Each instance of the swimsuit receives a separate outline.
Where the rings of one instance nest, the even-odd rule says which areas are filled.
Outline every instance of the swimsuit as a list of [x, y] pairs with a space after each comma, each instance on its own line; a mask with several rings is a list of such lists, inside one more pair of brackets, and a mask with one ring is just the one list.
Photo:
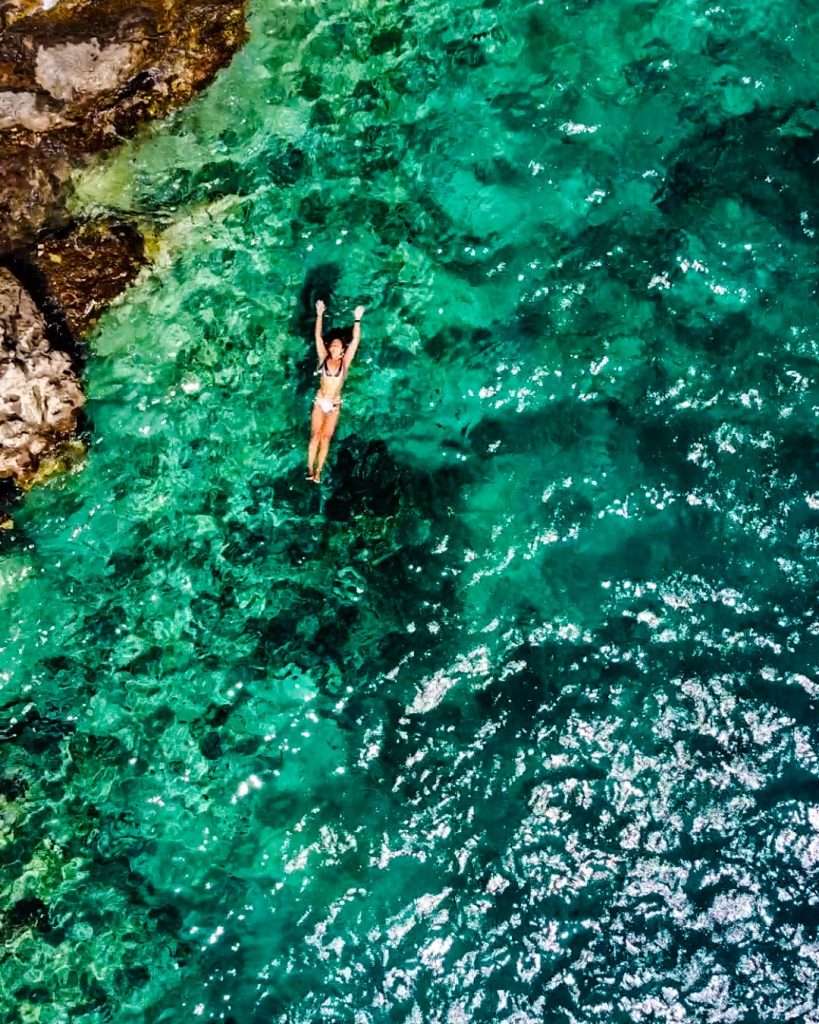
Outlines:
[[332, 399], [319, 395], [317, 395], [315, 399], [315, 404], [320, 408], [323, 413], [328, 414], [340, 408], [341, 403], [341, 399]]
[[[332, 395], [322, 394], [320, 390], [315, 399], [315, 403], [320, 408], [323, 413], [328, 414], [340, 408], [342, 401], [340, 394]], [[329, 356], [324, 359], [317, 372], [320, 377], [324, 380], [339, 380], [338, 388], [340, 392], [341, 383], [340, 379], [343, 377], [344, 369], [343, 359], [338, 372], [334, 374], [329, 373], [327, 367]]]

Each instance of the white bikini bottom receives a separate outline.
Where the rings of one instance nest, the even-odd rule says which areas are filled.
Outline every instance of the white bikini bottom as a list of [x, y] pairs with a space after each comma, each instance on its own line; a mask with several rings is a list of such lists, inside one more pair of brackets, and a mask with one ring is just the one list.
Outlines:
[[334, 399], [319, 395], [317, 395], [315, 399], [315, 403], [323, 413], [328, 414], [340, 408], [341, 404], [341, 399]]

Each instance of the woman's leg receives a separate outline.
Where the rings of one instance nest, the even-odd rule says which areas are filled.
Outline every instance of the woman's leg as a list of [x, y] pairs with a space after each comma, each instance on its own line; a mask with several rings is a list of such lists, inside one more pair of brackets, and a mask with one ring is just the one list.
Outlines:
[[325, 415], [321, 410], [318, 405], [314, 403], [312, 408], [311, 421], [311, 435], [308, 448], [307, 463], [307, 472], [308, 478], [313, 478], [315, 470], [314, 469], [322, 431]]
[[322, 469], [328, 453], [330, 442], [337, 425], [340, 414], [340, 409], [335, 409], [334, 411], [325, 415], [319, 439], [317, 462], [313, 478], [315, 482], [319, 482]]

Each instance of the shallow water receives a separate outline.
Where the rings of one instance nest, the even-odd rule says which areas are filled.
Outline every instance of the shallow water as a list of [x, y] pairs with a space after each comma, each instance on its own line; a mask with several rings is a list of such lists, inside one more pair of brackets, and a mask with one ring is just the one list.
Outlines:
[[[2, 1020], [18, 1022], [432, 1022], [819, 1021], [819, 738], [817, 731], [816, 237], [817, 15], [808, 4], [486, 3], [482, 6], [390, 3], [254, 4], [250, 43], [201, 99], [77, 180], [78, 209], [128, 211], [150, 236], [155, 265], [99, 325], [88, 366], [90, 453], [83, 471], [30, 494], [0, 555], [2, 761]], [[309, 306], [329, 286], [337, 324], [366, 301], [364, 334], [321, 493], [302, 480], [312, 369]]]

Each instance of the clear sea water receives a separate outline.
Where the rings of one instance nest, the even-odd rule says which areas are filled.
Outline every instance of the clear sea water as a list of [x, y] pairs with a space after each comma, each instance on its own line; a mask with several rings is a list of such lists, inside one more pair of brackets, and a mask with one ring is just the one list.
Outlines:
[[[252, 3], [249, 44], [200, 99], [78, 178], [75, 207], [89, 213], [125, 213], [147, 232], [154, 263], [92, 335], [87, 369], [89, 455], [84, 469], [29, 494], [0, 553], [0, 933], [0, 1020], [16, 1024], [277, 1024], [409, 1024], [819, 1021], [819, 783], [816, 423], [819, 15], [807, 2], [454, 2]], [[348, 324], [355, 303], [367, 303], [364, 336], [321, 491], [302, 480], [313, 377], [309, 306], [327, 292], [334, 322]]]

